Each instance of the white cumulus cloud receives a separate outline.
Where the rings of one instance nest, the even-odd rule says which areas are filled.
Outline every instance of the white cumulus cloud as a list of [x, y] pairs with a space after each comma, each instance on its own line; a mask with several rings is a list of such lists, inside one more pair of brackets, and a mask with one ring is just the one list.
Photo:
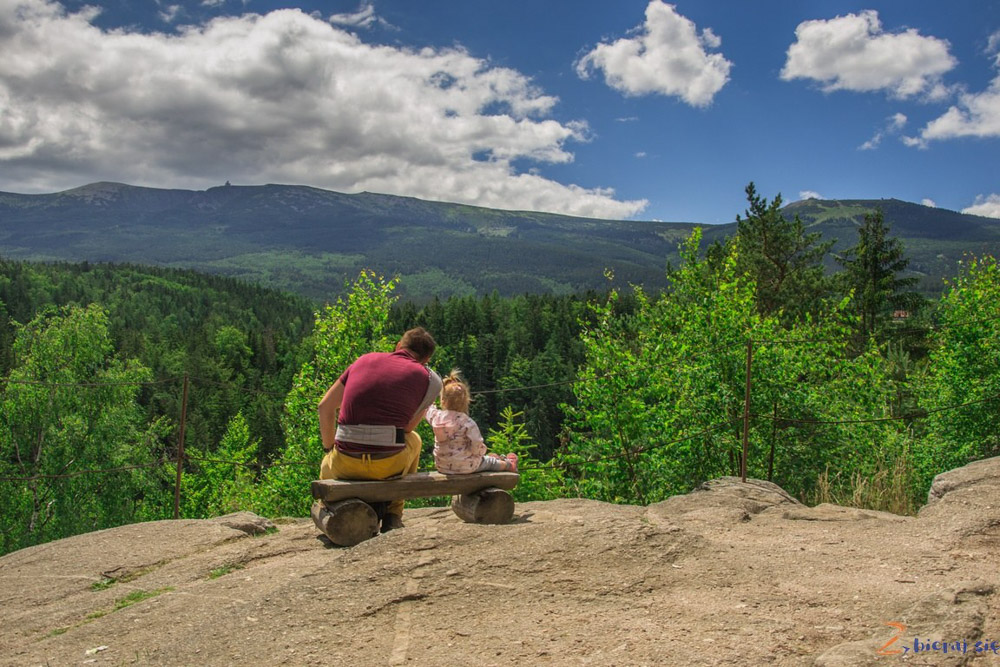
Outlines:
[[656, 0], [651, 0], [645, 11], [645, 22], [632, 31], [633, 36], [599, 44], [579, 59], [576, 64], [576, 71], [581, 78], [587, 79], [593, 70], [602, 70], [606, 84], [630, 96], [657, 94], [680, 98], [689, 105], [700, 107], [709, 105], [728, 80], [731, 63], [720, 53], [709, 53], [706, 49], [718, 49], [722, 40], [707, 27], [699, 33], [694, 23], [677, 12], [675, 6]]
[[921, 204], [924, 206], [934, 208], [938, 207], [935, 201], [929, 198], [925, 198], [921, 200]]
[[529, 78], [512, 69], [493, 66], [459, 48], [419, 49], [367, 45], [354, 35], [296, 9], [218, 18], [204, 25], [183, 27], [177, 34], [141, 33], [126, 29], [104, 30], [93, 24], [99, 9], [69, 12], [52, 0], [0, 0], [0, 190], [40, 192], [72, 187], [99, 179], [165, 187], [198, 188], [231, 180], [237, 183], [292, 182], [350, 192], [365, 190], [510, 209], [542, 210], [593, 217], [622, 218], [638, 214], [648, 202], [616, 200], [613, 190], [563, 184], [517, 168], [513, 162], [566, 163], [574, 160], [566, 143], [589, 140], [586, 122], [559, 122], [550, 116], [557, 99], [538, 89]]
[[959, 103], [950, 107], [944, 114], [928, 123], [921, 131], [917, 145], [922, 145], [931, 140], [940, 140], [961, 137], [1000, 137], [1000, 76], [994, 78], [987, 90], [977, 93], [964, 93], [959, 96]]
[[960, 94], [956, 105], [952, 105], [944, 114], [928, 123], [920, 132], [919, 136], [906, 138], [907, 145], [925, 148], [930, 141], [966, 137], [989, 138], [1000, 137], [1000, 52], [1000, 31], [991, 34], [986, 52], [993, 57], [998, 74], [991, 82], [986, 90], [976, 93], [964, 92]]
[[799, 192], [799, 199], [802, 200], [814, 199], [821, 200], [825, 198], [817, 192], [809, 190], [805, 190]]
[[964, 213], [995, 218], [1000, 218], [1000, 194], [991, 194], [987, 196], [978, 195], [972, 205], [961, 210]]
[[825, 91], [846, 90], [865, 92], [884, 91], [897, 98], [920, 96], [938, 100], [948, 94], [941, 80], [942, 75], [952, 69], [958, 62], [949, 52], [949, 43], [945, 40], [922, 35], [913, 28], [897, 33], [884, 33], [877, 11], [867, 10], [827, 20], [811, 20], [800, 23], [796, 29], [796, 40], [788, 49], [786, 62], [780, 75], [783, 80], [810, 79], [820, 82]]

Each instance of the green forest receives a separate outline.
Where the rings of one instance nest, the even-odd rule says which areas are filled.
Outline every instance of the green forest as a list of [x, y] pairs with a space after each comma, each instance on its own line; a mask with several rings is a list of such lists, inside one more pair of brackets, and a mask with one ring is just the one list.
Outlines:
[[[710, 478], [744, 473], [773, 482], [808, 503], [829, 502], [912, 514], [918, 509], [935, 474], [1000, 452], [1000, 269], [993, 257], [969, 257], [933, 302], [917, 294], [904, 248], [879, 210], [865, 216], [856, 245], [835, 256], [836, 271], [829, 270], [830, 246], [797, 219], [784, 217], [779, 196], [770, 201], [747, 186], [747, 207], [732, 238], [706, 245], [697, 229], [681, 245], [678, 265], [665, 267], [667, 289], [610, 288], [577, 295], [465, 296], [419, 303], [402, 301], [397, 278], [364, 270], [325, 305], [235, 280], [179, 270], [127, 265], [0, 262], [0, 553], [91, 530], [176, 515], [195, 519], [246, 509], [270, 517], [307, 515], [321, 454], [315, 406], [326, 389], [360, 353], [391, 348], [402, 331], [417, 324], [430, 330], [440, 345], [431, 365], [441, 373], [460, 368], [475, 395], [471, 410], [493, 450], [521, 455], [521, 481], [514, 494], [518, 501], [580, 496], [618, 503], [646, 504], [688, 491]], [[431, 469], [432, 436], [425, 423], [423, 469]]]

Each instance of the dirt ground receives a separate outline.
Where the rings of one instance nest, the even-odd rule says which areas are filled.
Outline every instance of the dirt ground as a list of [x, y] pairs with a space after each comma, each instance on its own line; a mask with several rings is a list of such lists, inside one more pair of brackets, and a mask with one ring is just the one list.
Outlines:
[[513, 524], [498, 526], [464, 524], [448, 509], [406, 510], [405, 527], [347, 549], [330, 545], [309, 520], [276, 520], [277, 531], [252, 535], [265, 521], [251, 515], [140, 524], [86, 534], [0, 557], [0, 664], [5, 665], [573, 665], [731, 665], [1000, 664], [1000, 655], [976, 649], [976, 642], [1000, 649], [1000, 550], [1000, 459], [989, 459], [941, 476], [932, 491], [936, 498], [916, 518], [827, 506], [807, 509], [767, 482], [712, 481], [701, 490], [648, 507], [618, 506], [582, 499], [518, 504]]

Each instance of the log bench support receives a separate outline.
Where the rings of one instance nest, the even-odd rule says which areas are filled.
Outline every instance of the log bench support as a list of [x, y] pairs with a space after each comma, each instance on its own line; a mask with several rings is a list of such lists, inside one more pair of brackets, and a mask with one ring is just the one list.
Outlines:
[[508, 491], [496, 488], [487, 488], [477, 492], [454, 496], [452, 502], [452, 511], [464, 521], [469, 523], [492, 524], [504, 524], [510, 522], [513, 516], [514, 508], [514, 500]]
[[514, 510], [514, 503], [509, 491], [515, 487], [519, 479], [518, 473], [504, 472], [477, 473], [466, 475], [445, 475], [434, 472], [376, 481], [320, 480], [312, 482], [312, 494], [316, 499], [311, 512], [315, 525], [334, 543], [343, 546], [350, 546], [378, 535], [380, 518], [371, 504], [403, 499], [453, 495], [452, 510], [465, 522], [486, 524], [503, 524], [511, 521]]
[[318, 500], [313, 504], [311, 514], [316, 527], [337, 545], [350, 546], [379, 535], [379, 520], [375, 511], [370, 505], [360, 499], [352, 498], [331, 503]]

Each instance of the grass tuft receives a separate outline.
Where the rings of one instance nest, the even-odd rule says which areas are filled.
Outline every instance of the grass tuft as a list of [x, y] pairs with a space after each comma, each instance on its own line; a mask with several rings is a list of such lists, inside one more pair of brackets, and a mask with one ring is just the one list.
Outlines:
[[216, 579], [226, 575], [232, 572], [244, 569], [245, 565], [241, 563], [231, 563], [233, 564], [228, 564], [210, 571], [208, 579]]
[[107, 577], [105, 576], [99, 581], [91, 583], [90, 590], [97, 591], [106, 590], [112, 586], [117, 583], [118, 579], [111, 577]]

